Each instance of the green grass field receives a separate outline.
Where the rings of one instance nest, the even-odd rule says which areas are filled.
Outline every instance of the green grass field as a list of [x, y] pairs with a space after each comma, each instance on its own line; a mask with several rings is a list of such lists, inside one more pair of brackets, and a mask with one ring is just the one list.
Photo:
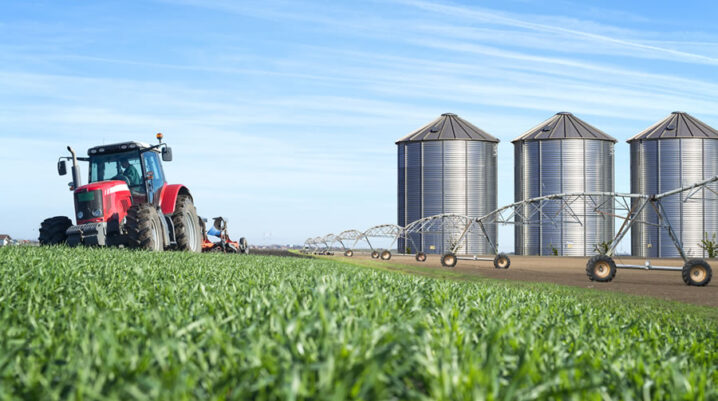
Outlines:
[[508, 399], [718, 399], [718, 323], [708, 309], [617, 295], [542, 285], [517, 285], [487, 280], [474, 281], [419, 276], [321, 260], [229, 255], [156, 254], [109, 249], [25, 248], [0, 248], [0, 399], [79, 399], [86, 400], [199, 399]]

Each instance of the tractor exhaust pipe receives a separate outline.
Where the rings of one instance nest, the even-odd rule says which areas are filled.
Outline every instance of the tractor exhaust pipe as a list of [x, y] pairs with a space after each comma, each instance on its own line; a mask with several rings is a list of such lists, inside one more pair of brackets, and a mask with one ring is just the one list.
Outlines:
[[72, 158], [72, 171], [73, 185], [75, 189], [79, 188], [81, 185], [81, 175], [79, 166], [77, 162], [76, 152], [69, 146], [67, 148], [71, 154]]

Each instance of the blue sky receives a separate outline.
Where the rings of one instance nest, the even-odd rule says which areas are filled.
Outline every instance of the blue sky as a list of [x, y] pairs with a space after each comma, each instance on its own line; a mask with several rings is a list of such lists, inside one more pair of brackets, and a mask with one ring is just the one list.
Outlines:
[[[513, 154], [511, 140], [556, 112], [567, 110], [620, 140], [616, 147], [616, 191], [629, 191], [627, 139], [675, 110], [687, 111], [712, 126], [718, 126], [718, 29], [715, 24], [718, 7], [712, 2], [582, 1], [487, 1], [483, 2], [395, 1], [390, 2], [171, 0], [142, 2], [32, 1], [3, 2], [0, 6], [0, 174], [0, 231], [21, 238], [35, 238], [42, 218], [73, 213], [67, 177], [56, 176], [55, 163], [68, 144], [84, 153], [90, 146], [133, 139], [151, 142], [156, 131], [164, 132], [176, 159], [165, 166], [169, 182], [189, 185], [201, 215], [228, 217], [231, 235], [246, 235], [252, 243], [302, 243], [306, 237], [396, 221], [396, 148], [394, 141], [445, 112], [453, 112], [499, 138], [499, 205], [513, 201]], [[513, 250], [511, 227], [500, 229], [500, 248]]]

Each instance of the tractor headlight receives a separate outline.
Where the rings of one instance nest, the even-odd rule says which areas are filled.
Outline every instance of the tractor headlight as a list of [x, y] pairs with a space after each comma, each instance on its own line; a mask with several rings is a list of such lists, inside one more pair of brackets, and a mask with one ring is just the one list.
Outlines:
[[101, 217], [102, 215], [102, 210], [100, 209], [94, 209], [92, 213], [94, 217]]
[[82, 219], [84, 217], [84, 213], [82, 211], [78, 211], [77, 213], [77, 217], [78, 219]]

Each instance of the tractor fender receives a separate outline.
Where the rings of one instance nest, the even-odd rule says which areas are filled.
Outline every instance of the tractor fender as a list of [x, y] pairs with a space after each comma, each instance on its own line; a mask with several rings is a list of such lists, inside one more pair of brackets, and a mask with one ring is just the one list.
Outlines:
[[168, 215], [174, 213], [176, 205], [177, 197], [180, 195], [187, 195], [192, 198], [188, 188], [183, 185], [179, 184], [173, 184], [169, 185], [166, 185], [161, 192], [160, 199], [160, 206], [163, 214]]

